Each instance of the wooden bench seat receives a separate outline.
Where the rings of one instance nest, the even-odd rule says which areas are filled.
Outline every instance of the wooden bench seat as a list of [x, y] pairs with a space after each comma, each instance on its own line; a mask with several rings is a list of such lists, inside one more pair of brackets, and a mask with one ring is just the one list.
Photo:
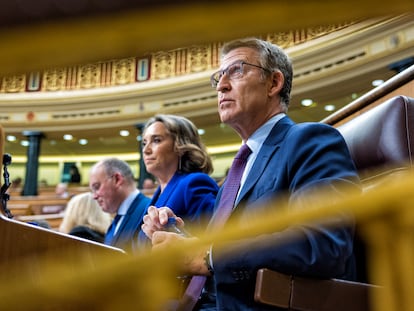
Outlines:
[[7, 204], [7, 206], [11, 213], [15, 216], [27, 215], [31, 215], [32, 213], [30, 205], [30, 203], [24, 203], [26, 202], [19, 203], [21, 202], [15, 203], [16, 202], [12, 202]]
[[15, 219], [26, 223], [36, 223], [40, 221], [45, 221], [50, 227], [50, 229], [54, 230], [58, 230], [64, 216], [64, 212], [60, 212], [60, 213], [49, 214], [37, 215], [15, 215]]
[[18, 211], [18, 209], [14, 209], [13, 206], [20, 207], [27, 206], [29, 211], [25, 213], [28, 215], [55, 214], [63, 211], [66, 207], [69, 198], [57, 198], [53, 196], [16, 196], [10, 198], [8, 205], [13, 214], [14, 210]]

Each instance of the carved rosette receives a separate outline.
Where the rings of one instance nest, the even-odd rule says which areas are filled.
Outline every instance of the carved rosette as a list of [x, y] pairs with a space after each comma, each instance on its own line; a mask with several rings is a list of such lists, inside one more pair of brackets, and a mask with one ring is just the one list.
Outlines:
[[205, 71], [211, 68], [211, 47], [209, 46], [195, 46], [188, 49], [187, 66], [190, 70], [190, 72], [200, 72]]
[[1, 87], [1, 92], [10, 93], [23, 92], [25, 91], [26, 83], [26, 77], [23, 73], [22, 75], [17, 75], [4, 77], [2, 80]]
[[152, 55], [152, 78], [155, 79], [162, 79], [169, 78], [175, 76], [175, 72], [174, 67], [175, 69], [176, 60], [175, 56], [176, 52], [174, 51], [170, 51], [172, 52], [159, 52]]
[[90, 64], [82, 66], [79, 66], [78, 73], [78, 83], [77, 87], [81, 89], [87, 89], [91, 88], [100, 87], [101, 85], [100, 80], [101, 82], [101, 68], [99, 63], [94, 63], [96, 64]]
[[120, 85], [127, 84], [131, 83], [135, 81], [135, 66], [136, 66], [134, 58], [126, 58], [128, 59], [124, 59], [118, 60], [113, 62], [112, 71], [112, 78], [113, 76], [112, 84], [115, 85]]
[[46, 70], [43, 77], [42, 90], [45, 91], [57, 91], [64, 90], [66, 89], [67, 73], [66, 69], [62, 68], [56, 68], [54, 69]]

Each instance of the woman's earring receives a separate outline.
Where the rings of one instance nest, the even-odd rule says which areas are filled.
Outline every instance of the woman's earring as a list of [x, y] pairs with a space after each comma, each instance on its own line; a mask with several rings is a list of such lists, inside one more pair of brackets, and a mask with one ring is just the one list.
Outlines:
[[179, 157], [178, 170], [181, 171], [182, 167], [181, 159], [183, 158]]

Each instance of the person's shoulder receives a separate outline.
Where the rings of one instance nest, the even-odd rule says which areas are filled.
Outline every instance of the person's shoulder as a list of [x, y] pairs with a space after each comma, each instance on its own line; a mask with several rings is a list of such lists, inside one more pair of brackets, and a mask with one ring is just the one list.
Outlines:
[[142, 192], [142, 191], [141, 189], [137, 195], [136, 199], [138, 199], [138, 201], [143, 202], [148, 202], [152, 199], [150, 198]]
[[295, 123], [295, 125], [294, 127], [302, 129], [335, 129], [332, 126], [325, 123], [317, 122], [302, 122], [300, 123]]
[[192, 173], [187, 173], [183, 179], [186, 180], [213, 180], [208, 174], [201, 172], [190, 172]]
[[195, 185], [206, 184], [216, 185], [217, 184], [215, 180], [212, 177], [205, 173], [201, 172], [193, 172], [191, 173], [183, 174], [183, 178], [180, 180], [180, 184], [183, 185], [191, 186]]
[[290, 134], [306, 134], [304, 135], [323, 133], [328, 134], [332, 134], [336, 135], [340, 133], [339, 132], [338, 130], [332, 126], [324, 123], [316, 122], [304, 122], [302, 123], [297, 123], [293, 126], [292, 126], [290, 130]]
[[307, 149], [301, 147], [315, 145], [336, 143], [343, 140], [342, 136], [338, 130], [330, 125], [322, 123], [314, 122], [304, 122], [302, 123], [296, 123], [289, 127], [286, 132], [283, 136], [283, 147], [291, 149], [296, 149], [300, 147], [303, 150]]
[[104, 240], [104, 233], [99, 232], [87, 226], [79, 225], [80, 226], [76, 226], [70, 230], [69, 234], [75, 236], [102, 243]]

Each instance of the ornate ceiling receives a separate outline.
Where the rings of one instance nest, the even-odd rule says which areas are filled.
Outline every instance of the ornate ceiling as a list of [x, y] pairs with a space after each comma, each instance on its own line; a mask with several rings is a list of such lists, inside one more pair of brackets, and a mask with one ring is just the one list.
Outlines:
[[[35, 63], [41, 67], [31, 66], [25, 73], [1, 71], [2, 76], [0, 88], [0, 120], [7, 133], [17, 136], [18, 142], [7, 142], [5, 149], [14, 156], [25, 156], [26, 148], [19, 145], [19, 141], [25, 138], [21, 133], [25, 130], [41, 130], [45, 135], [40, 149], [43, 156], [76, 156], [115, 153], [136, 153], [138, 147], [136, 137], [138, 133], [136, 125], [156, 113], [178, 113], [191, 118], [197, 126], [205, 130], [204, 140], [213, 152], [222, 152], [221, 146], [230, 151], [241, 142], [231, 129], [220, 125], [216, 111], [215, 91], [209, 87], [209, 75], [218, 65], [219, 42], [189, 45], [185, 48], [168, 49], [136, 54], [107, 61], [84, 62], [80, 65], [59, 66], [59, 61], [51, 61], [51, 67], [43, 67], [42, 62]], [[331, 32], [333, 26], [309, 27], [295, 31], [285, 30], [272, 35], [263, 35], [266, 39], [284, 46], [293, 60], [295, 75], [290, 114], [295, 121], [319, 121], [330, 113], [322, 109], [327, 104], [332, 104], [339, 108], [373, 87], [369, 84], [374, 79], [387, 79], [396, 73], [388, 65], [414, 56], [414, 19], [410, 14], [394, 17], [365, 19], [359, 22], [348, 22], [336, 23], [336, 32]], [[312, 98], [315, 102], [314, 106], [305, 108], [299, 104], [303, 98]], [[73, 134], [74, 140], [65, 142], [61, 137], [66, 133]], [[121, 137], [118, 132], [126, 128], [131, 134], [127, 137]], [[90, 142], [85, 146], [78, 144], [82, 137]]]

